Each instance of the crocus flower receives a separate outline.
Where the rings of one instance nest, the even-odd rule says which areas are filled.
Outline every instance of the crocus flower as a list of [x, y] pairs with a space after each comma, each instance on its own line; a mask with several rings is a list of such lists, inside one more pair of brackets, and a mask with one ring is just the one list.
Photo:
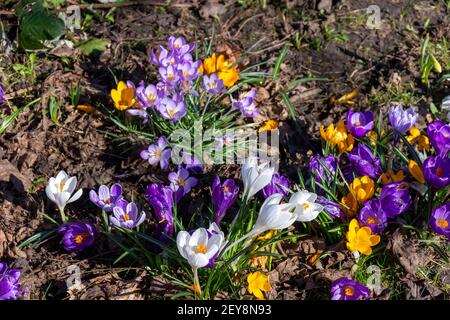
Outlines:
[[126, 110], [133, 106], [136, 102], [135, 95], [135, 91], [133, 87], [131, 86], [127, 86], [127, 85], [124, 81], [120, 81], [118, 84], [117, 89], [112, 89], [111, 92], [111, 96], [114, 102], [114, 104], [115, 108], [121, 111]]
[[158, 109], [162, 117], [166, 119], [170, 120], [173, 122], [175, 122], [179, 120], [186, 115], [186, 105], [184, 101], [185, 100], [177, 101], [177, 102], [174, 100], [170, 98], [165, 98], [163, 99], [162, 99]]
[[12, 268], [14, 269], [9, 269], [7, 264], [3, 262], [0, 262], [0, 300], [17, 300], [20, 296], [20, 291], [21, 287], [19, 282], [21, 275], [21, 271], [18, 269]]
[[254, 103], [252, 103], [252, 104], [244, 106], [240, 109], [243, 116], [246, 117], [252, 118], [256, 117], [260, 115], [259, 111], [256, 107]]
[[341, 205], [327, 198], [322, 196], [318, 196], [315, 202], [323, 206], [323, 210], [329, 214], [333, 219], [341, 219], [345, 218], [345, 214], [342, 209]]
[[241, 109], [246, 107], [252, 104], [256, 96], [256, 89], [252, 89], [249, 91], [245, 91], [240, 94], [237, 100], [232, 97], [231, 96], [231, 101], [234, 108]]
[[157, 228], [155, 232], [155, 236], [164, 240], [166, 239], [166, 236], [171, 236], [174, 231], [173, 206], [173, 202], [174, 198], [173, 191], [170, 187], [164, 186], [161, 184], [153, 183], [146, 188], [145, 197], [152, 207], [155, 217], [158, 222]]
[[394, 134], [395, 140], [398, 140], [398, 134], [404, 135], [415, 123], [417, 121], [418, 115], [411, 106], [405, 111], [401, 105], [398, 105], [394, 107], [390, 107], [388, 116], [391, 124], [394, 129]]
[[234, 179], [228, 179], [221, 185], [219, 176], [216, 176], [213, 182], [212, 187], [212, 202], [214, 210], [215, 216], [215, 223], [219, 225], [226, 212], [235, 202], [239, 193], [239, 187], [235, 183]]
[[113, 208], [113, 215], [109, 217], [110, 223], [118, 227], [124, 227], [122, 228], [132, 229], [138, 226], [144, 222], [146, 216], [145, 212], [141, 212], [138, 216], [138, 209], [135, 203], [131, 202], [129, 204], [126, 200], [122, 199], [116, 202], [116, 204]]
[[414, 160], [409, 160], [408, 165], [408, 169], [410, 173], [416, 180], [422, 184], [426, 183], [425, 182], [425, 180], [422, 169], [420, 167]]
[[249, 293], [254, 295], [258, 300], [264, 300], [264, 296], [262, 292], [264, 291], [267, 292], [271, 290], [272, 290], [272, 288], [269, 282], [269, 280], [268, 276], [258, 271], [256, 272], [250, 273], [247, 277], [248, 286], [247, 289]]
[[201, 71], [209, 75], [213, 73], [217, 72], [219, 79], [223, 80], [224, 86], [228, 88], [232, 86], [239, 78], [238, 71], [237, 67], [232, 67], [232, 62], [225, 60], [225, 56], [221, 54], [217, 58], [215, 53], [210, 57], [205, 59], [202, 66]]
[[279, 124], [278, 125], [278, 121], [271, 119], [266, 121], [259, 127], [258, 132], [271, 131], [277, 129]]
[[367, 132], [371, 131], [374, 127], [373, 115], [372, 112], [355, 112], [350, 109], [347, 113], [346, 122], [348, 128], [351, 134], [355, 137], [360, 138], [364, 136]]
[[171, 36], [168, 38], [168, 42], [169, 48], [170, 50], [175, 52], [176, 54], [181, 56], [193, 50], [194, 48], [194, 44], [188, 44], [185, 39], [184, 37], [179, 37]]
[[203, 163], [197, 158], [193, 155], [187, 152], [183, 152], [182, 155], [182, 166], [188, 170], [193, 173], [200, 174], [202, 174], [204, 171]]
[[365, 255], [369, 255], [373, 252], [371, 247], [377, 245], [380, 241], [380, 235], [373, 235], [370, 227], [366, 226], [360, 227], [359, 223], [358, 223], [357, 219], [352, 219], [349, 225], [348, 231], [346, 235], [347, 243], [346, 242], [347, 248], [351, 251], [357, 251]]
[[92, 189], [89, 194], [91, 202], [92, 202], [100, 208], [106, 212], [111, 212], [113, 208], [118, 200], [122, 199], [122, 188], [120, 184], [113, 184], [110, 189], [106, 185], [102, 185], [99, 187], [98, 194]]
[[170, 148], [168, 148], [168, 144], [166, 136], [161, 136], [156, 143], [149, 146], [147, 150], [141, 151], [140, 155], [143, 160], [148, 160], [149, 164], [153, 165], [160, 164], [161, 169], [166, 170], [169, 165], [169, 160], [171, 156], [172, 152]]
[[285, 196], [289, 194], [289, 189], [290, 183], [288, 179], [277, 172], [276, 171], [273, 175], [271, 180], [269, 184], [262, 189], [262, 193], [265, 199], [266, 198], [267, 198], [273, 194], [278, 193], [279, 193]]
[[292, 209], [293, 205], [290, 203], [286, 203], [280, 204], [283, 197], [283, 195], [278, 193], [270, 196], [266, 199], [260, 209], [259, 214], [255, 223], [252, 229], [249, 234], [253, 235], [257, 235], [269, 230], [281, 230], [286, 228], [293, 224], [298, 218], [298, 213]]
[[62, 225], [58, 230], [58, 234], [63, 234], [62, 242], [64, 247], [67, 251], [78, 253], [90, 246], [94, 243], [96, 230], [94, 224], [87, 222], [74, 222]]
[[365, 286], [353, 280], [348, 278], [342, 277], [333, 282], [331, 286], [331, 292], [332, 296], [331, 300], [367, 300], [370, 298], [370, 294], [369, 289]]
[[[194, 80], [200, 76], [200, 74], [198, 71], [201, 64], [201, 61], [191, 62], [193, 61], [188, 61], [178, 65], [178, 71], [180, 72], [180, 76], [183, 80], [184, 81], [190, 81]], [[220, 80], [222, 83], [223, 84], [223, 80]]]
[[448, 202], [437, 208], [435, 208], [432, 212], [429, 222], [430, 227], [437, 233], [448, 237], [449, 242], [450, 240], [450, 202]]
[[374, 155], [368, 147], [361, 143], [359, 143], [356, 148], [355, 148], [349, 153], [348, 158], [358, 175], [364, 176], [368, 176], [372, 178], [376, 179], [380, 176], [382, 172], [380, 159]]
[[170, 185], [173, 191], [176, 193], [177, 197], [176, 201], [178, 202], [182, 197], [190, 192], [191, 188], [195, 187], [198, 183], [198, 179], [194, 177], [189, 177], [189, 171], [183, 167], [179, 167], [177, 172], [173, 172], [169, 173], [168, 178], [171, 183]]
[[293, 211], [297, 216], [296, 221], [306, 222], [311, 221], [317, 218], [317, 217], [323, 209], [323, 206], [316, 202], [317, 194], [310, 192], [306, 190], [302, 190], [295, 193], [290, 197], [289, 202], [293, 209]]
[[[334, 155], [330, 154], [326, 157], [321, 157], [318, 153], [310, 159], [309, 168], [312, 172], [314, 176], [315, 181], [321, 184], [325, 181], [329, 183], [333, 181], [337, 166], [339, 160]], [[325, 167], [329, 170], [325, 170], [324, 166]]]
[[406, 183], [402, 182], [393, 182], [388, 184], [383, 187], [379, 198], [380, 200], [382, 210], [386, 213], [388, 218], [394, 218], [399, 215], [407, 211], [410, 207], [412, 203], [412, 199]]
[[420, 130], [415, 127], [412, 127], [409, 131], [409, 135], [405, 136], [405, 137], [409, 144], [413, 145], [414, 146], [415, 145], [419, 151], [426, 151], [430, 150], [430, 145], [429, 138], [425, 135], [421, 134]]
[[162, 65], [162, 61], [164, 61], [167, 57], [169, 54], [168, 50], [163, 47], [164, 46], [159, 46], [156, 52], [155, 53], [153, 49], [152, 48], [150, 52], [151, 56], [151, 63], [158, 65]]
[[7, 101], [5, 97], [5, 93], [4, 89], [2, 85], [0, 85], [0, 104], [2, 104], [6, 102], [7, 102]]
[[404, 174], [403, 170], [399, 170], [396, 172], [395, 172], [390, 168], [386, 170], [386, 172], [381, 175], [381, 180], [383, 185], [385, 185], [391, 182], [400, 182], [404, 180]]
[[320, 127], [320, 133], [323, 139], [332, 147], [338, 147], [340, 153], [347, 151], [352, 151], [354, 142], [354, 137], [349, 133], [348, 133], [343, 120], [342, 119], [338, 122], [335, 128], [333, 123], [329, 125], [325, 131], [323, 126]]
[[162, 80], [166, 82], [169, 86], [173, 86], [174, 85], [178, 82], [179, 78], [178, 72], [177, 71], [173, 65], [170, 64], [166, 67], [160, 67], [159, 69], [159, 73], [161, 77]]
[[350, 193], [354, 195], [359, 204], [361, 204], [373, 197], [375, 190], [374, 185], [374, 181], [367, 176], [364, 176], [360, 178], [355, 178], [351, 184], [349, 185], [350, 191]]
[[77, 184], [77, 177], [69, 177], [66, 172], [63, 170], [58, 173], [56, 177], [51, 177], [48, 184], [45, 189], [47, 197], [58, 206], [60, 212], [63, 212], [66, 205], [77, 200], [81, 197], [82, 193], [82, 189], [80, 189], [73, 194], [76, 188]]
[[436, 120], [428, 126], [427, 131], [428, 136], [431, 144], [436, 151], [436, 154], [442, 157], [446, 157], [450, 149], [450, 125], [446, 124], [442, 121]]
[[380, 200], [376, 199], [366, 201], [361, 209], [358, 214], [358, 220], [361, 225], [369, 227], [373, 233], [380, 234], [383, 232], [387, 225], [387, 217], [386, 213], [382, 208]]
[[265, 162], [259, 165], [257, 159], [254, 157], [248, 157], [245, 161], [242, 167], [241, 173], [241, 177], [243, 181], [244, 185], [244, 194], [247, 198], [247, 202], [254, 195], [259, 191], [269, 184], [272, 179], [274, 172], [274, 168], [269, 166], [269, 162]]
[[445, 187], [450, 184], [450, 158], [445, 158], [438, 156], [434, 156], [436, 157], [431, 157], [427, 158], [423, 164], [423, 172], [425, 180], [427, 184], [437, 189], [441, 189]]
[[136, 90], [136, 98], [137, 96], [139, 102], [142, 107], [146, 108], [155, 106], [158, 103], [159, 99], [159, 94], [157, 89], [155, 85], [150, 85], [146, 86], [142, 83]]
[[216, 73], [214, 73], [210, 75], [211, 76], [205, 75], [203, 77], [203, 81], [204, 89], [209, 93], [214, 95], [222, 92], [224, 88], [223, 85], [223, 80], [218, 79], [218, 77]]
[[209, 234], [207, 229], [203, 228], [199, 228], [191, 234], [186, 231], [180, 231], [177, 235], [177, 247], [182, 257], [186, 259], [193, 269], [201, 268], [205, 267], [209, 264], [211, 259], [218, 255], [218, 254], [223, 247], [224, 241], [224, 236], [222, 232], [220, 233]]

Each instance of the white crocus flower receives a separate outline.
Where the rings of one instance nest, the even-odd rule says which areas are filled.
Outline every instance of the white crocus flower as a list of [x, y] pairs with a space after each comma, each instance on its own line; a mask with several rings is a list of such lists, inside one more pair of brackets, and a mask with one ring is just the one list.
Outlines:
[[47, 186], [45, 190], [48, 198], [57, 205], [61, 213], [63, 220], [65, 220], [64, 213], [64, 209], [67, 204], [73, 202], [77, 200], [81, 197], [82, 193], [82, 189], [80, 189], [73, 194], [76, 188], [77, 184], [77, 177], [69, 177], [66, 172], [63, 170], [58, 173], [56, 177], [51, 177]]
[[271, 180], [275, 170], [273, 167], [270, 167], [269, 162], [265, 162], [259, 165], [257, 159], [254, 157], [250, 157], [246, 159], [243, 165], [241, 174], [244, 185], [244, 194], [248, 200], [253, 196], [259, 191], [269, 184]]
[[[177, 236], [177, 246], [180, 253], [188, 262], [193, 269], [205, 267], [213, 257], [217, 255], [222, 247], [224, 242], [224, 234], [219, 229], [219, 232], [209, 232], [204, 228], [199, 228], [192, 233], [192, 235], [185, 231], [180, 231]], [[212, 230], [216, 229], [214, 226]]]
[[224, 234], [215, 223], [212, 223], [208, 229], [200, 228], [194, 231], [191, 236], [187, 231], [180, 231], [177, 236], [177, 246], [180, 253], [188, 262], [191, 266], [194, 276], [194, 284], [200, 296], [201, 296], [201, 288], [198, 276], [198, 269], [206, 266], [214, 261], [217, 257], [225, 244], [224, 239]]
[[297, 216], [292, 205], [288, 203], [280, 203], [284, 195], [276, 193], [270, 196], [266, 199], [260, 209], [258, 217], [251, 231], [236, 241], [225, 250], [224, 253], [237, 244], [247, 238], [258, 235], [269, 230], [281, 230], [289, 227], [297, 220]]
[[293, 210], [296, 215], [296, 220], [302, 222], [307, 222], [316, 219], [319, 214], [323, 209], [323, 206], [315, 202], [317, 198], [317, 194], [304, 190], [302, 190], [295, 193], [291, 196], [289, 200], [289, 204], [294, 208]]

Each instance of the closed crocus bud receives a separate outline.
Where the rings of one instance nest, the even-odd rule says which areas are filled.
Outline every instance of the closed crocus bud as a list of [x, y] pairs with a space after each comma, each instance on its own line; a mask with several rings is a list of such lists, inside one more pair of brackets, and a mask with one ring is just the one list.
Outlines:
[[220, 179], [217, 175], [213, 181], [212, 190], [212, 202], [214, 210], [215, 218], [215, 222], [219, 225], [227, 210], [233, 205], [236, 200], [239, 193], [239, 187], [237, 187], [234, 180], [230, 179], [225, 180], [223, 184], [220, 183]]
[[358, 175], [364, 176], [368, 176], [372, 178], [376, 179], [382, 174], [381, 163], [379, 158], [374, 156], [370, 149], [362, 143], [359, 143], [356, 148], [349, 153], [348, 158]]
[[394, 135], [396, 142], [398, 139], [398, 133], [403, 135], [409, 130], [410, 130], [417, 120], [418, 115], [411, 106], [408, 110], [404, 110], [402, 106], [399, 105], [394, 107], [390, 107], [388, 115], [391, 124], [394, 129]]
[[217, 231], [218, 228], [210, 228], [216, 232], [210, 232], [204, 228], [200, 228], [196, 230], [191, 234], [186, 231], [180, 231], [177, 236], [177, 246], [180, 253], [194, 269], [206, 267], [210, 262], [211, 259], [215, 259], [222, 248], [224, 241], [224, 237], [223, 233]]
[[317, 195], [306, 190], [302, 190], [295, 193], [291, 196], [289, 200], [289, 204], [293, 207], [294, 212], [297, 217], [296, 218], [297, 221], [306, 222], [316, 219], [324, 207], [318, 203], [316, 203]]
[[82, 189], [80, 189], [73, 194], [76, 188], [77, 184], [77, 177], [69, 177], [66, 172], [63, 170], [58, 173], [56, 177], [51, 177], [47, 186], [45, 190], [48, 198], [57, 205], [60, 211], [62, 212], [67, 204], [73, 202], [77, 200], [81, 197], [82, 193]]
[[242, 167], [241, 177], [243, 181], [244, 185], [244, 194], [247, 198], [247, 201], [263, 188], [269, 184], [275, 171], [273, 167], [270, 167], [269, 163], [265, 162], [259, 165], [255, 157], [247, 158]]

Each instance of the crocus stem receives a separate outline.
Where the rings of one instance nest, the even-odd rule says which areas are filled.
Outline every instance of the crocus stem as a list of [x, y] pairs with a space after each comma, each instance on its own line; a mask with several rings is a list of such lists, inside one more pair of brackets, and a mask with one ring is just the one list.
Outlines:
[[248, 233], [235, 241], [233, 243], [226, 247], [222, 253], [223, 256], [226, 252], [227, 252], [233, 247], [244, 240], [252, 236], [254, 236], [261, 233], [265, 231], [266, 230], [257, 229], [253, 229]]
[[64, 209], [62, 208], [60, 209], [59, 209], [62, 222], [65, 223], [67, 222], [67, 218], [64, 212]]
[[[194, 267], [191, 269], [193, 270], [194, 280], [194, 285], [196, 290], [195, 291], [201, 298], [202, 294], [200, 284], [198, 276], [198, 268]], [[198, 293], [197, 291], [198, 289]]]

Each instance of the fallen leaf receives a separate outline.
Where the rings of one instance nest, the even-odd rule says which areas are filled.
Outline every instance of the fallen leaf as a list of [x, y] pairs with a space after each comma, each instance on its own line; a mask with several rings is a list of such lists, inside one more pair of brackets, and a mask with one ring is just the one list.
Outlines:
[[12, 183], [15, 189], [19, 192], [23, 193], [30, 189], [32, 185], [32, 181], [27, 177], [20, 173], [15, 166], [11, 164], [8, 160], [0, 160], [0, 182], [8, 182]]

